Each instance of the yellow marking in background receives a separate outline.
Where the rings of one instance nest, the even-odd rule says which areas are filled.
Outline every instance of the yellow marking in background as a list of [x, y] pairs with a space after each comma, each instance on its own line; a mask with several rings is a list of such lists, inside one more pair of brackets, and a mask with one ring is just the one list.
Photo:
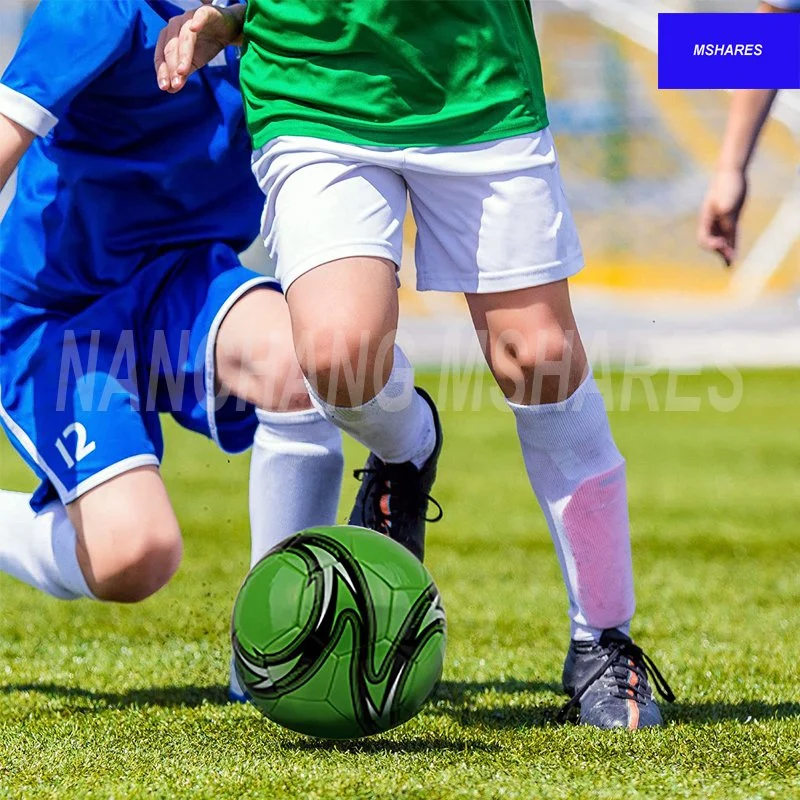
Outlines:
[[701, 294], [705, 295], [722, 294], [727, 291], [729, 276], [721, 267], [718, 271], [708, 269], [687, 267], [668, 262], [660, 265], [651, 261], [645, 263], [639, 260], [627, 259], [624, 256], [613, 260], [608, 260], [593, 258], [587, 268], [572, 279], [571, 283], [577, 286], [618, 291], [634, 291], [656, 293], [664, 292]]
[[[623, 292], [697, 294], [706, 296], [715, 295], [722, 296], [727, 295], [731, 273], [722, 264], [716, 269], [680, 265], [673, 262], [658, 263], [653, 261], [643, 262], [624, 258], [617, 260], [592, 259], [590, 265], [569, 282], [576, 286]], [[776, 274], [768, 287], [774, 290], [786, 290], [792, 287], [796, 281], [788, 271], [780, 275]]]
[[800, 286], [800, 240], [794, 246], [785, 260], [770, 278], [766, 286], [767, 291], [783, 291]]

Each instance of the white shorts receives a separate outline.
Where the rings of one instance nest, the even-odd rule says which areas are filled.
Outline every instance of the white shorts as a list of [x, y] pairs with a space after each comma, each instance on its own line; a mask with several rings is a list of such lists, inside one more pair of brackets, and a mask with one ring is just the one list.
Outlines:
[[401, 264], [404, 219], [409, 196], [417, 227], [416, 260], [418, 289], [474, 293], [504, 292], [551, 283], [576, 274], [584, 264], [576, 228], [563, 190], [554, 142], [548, 128], [538, 133], [481, 144], [455, 147], [391, 148], [358, 146], [305, 137], [278, 137], [253, 155], [253, 171], [266, 198], [262, 224], [264, 241], [284, 290], [302, 274], [330, 261], [357, 256], [379, 257]]

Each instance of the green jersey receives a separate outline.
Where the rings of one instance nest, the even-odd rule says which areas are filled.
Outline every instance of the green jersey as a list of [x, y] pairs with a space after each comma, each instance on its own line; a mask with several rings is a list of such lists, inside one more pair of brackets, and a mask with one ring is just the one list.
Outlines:
[[499, 139], [540, 130], [548, 125], [539, 55], [528, 0], [249, 0], [246, 14], [245, 47], [241, 63], [241, 81], [249, 127], [256, 149], [280, 135], [310, 136], [341, 142], [392, 147], [461, 145]]

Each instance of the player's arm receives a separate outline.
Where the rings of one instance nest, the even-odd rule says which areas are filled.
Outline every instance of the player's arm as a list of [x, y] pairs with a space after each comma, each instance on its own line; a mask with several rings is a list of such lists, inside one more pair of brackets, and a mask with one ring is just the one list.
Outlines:
[[0, 191], [4, 187], [17, 165], [19, 161], [34, 139], [36, 134], [28, 130], [23, 126], [0, 113]]
[[[763, 89], [759, 90], [739, 90], [734, 93], [719, 159], [712, 182], [701, 209], [698, 233], [698, 241], [702, 247], [718, 253], [729, 267], [735, 262], [739, 218], [747, 196], [747, 172], [759, 138], [777, 95], [777, 90]], [[763, 13], [778, 13], [800, 10], [800, 0], [775, 0], [761, 3], [758, 10]]]
[[[742, 173], [746, 173], [756, 148], [757, 143], [778, 92], [772, 89], [740, 90], [734, 94], [719, 161], [719, 169], [724, 170], [732, 170]], [[793, 11], [800, 11], [800, 0], [772, 0], [772, 2], [761, 2], [757, 11], [763, 13], [785, 13]]]
[[206, 65], [227, 46], [241, 44], [246, 6], [241, 3], [224, 8], [206, 5], [196, 10], [187, 12], [172, 19], [160, 34], [156, 49], [155, 64], [159, 87], [166, 92], [175, 93], [181, 90], [192, 73]]

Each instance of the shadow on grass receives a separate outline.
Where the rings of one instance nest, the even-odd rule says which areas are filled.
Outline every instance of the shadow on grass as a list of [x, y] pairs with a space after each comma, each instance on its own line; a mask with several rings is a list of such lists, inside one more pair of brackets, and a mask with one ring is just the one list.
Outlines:
[[[227, 686], [196, 686], [168, 687], [134, 690], [119, 693], [96, 691], [47, 683], [29, 683], [0, 686], [0, 695], [10, 695], [16, 693], [36, 693], [48, 698], [62, 698], [71, 713], [100, 713], [107, 710], [133, 709], [150, 707], [169, 708], [195, 708], [207, 704], [222, 706], [228, 704]], [[331, 741], [312, 739], [289, 740], [282, 743], [282, 747], [288, 750], [303, 751], [336, 752], [351, 754], [379, 754], [384, 753], [409, 754], [435, 751], [464, 752], [472, 751], [489, 752], [499, 752], [498, 746], [476, 740], [434, 736], [426, 738], [420, 737], [397, 741], [377, 738], [357, 741]]]
[[[554, 725], [557, 713], [563, 702], [560, 683], [508, 679], [500, 681], [442, 681], [423, 713], [450, 717], [464, 727], [479, 726], [502, 729], [518, 730]], [[98, 713], [102, 711], [152, 707], [171, 708], [196, 708], [206, 704], [216, 706], [228, 705], [227, 686], [175, 686], [135, 689], [123, 692], [106, 692], [49, 683], [27, 683], [0, 686], [0, 695], [19, 693], [36, 693], [48, 698], [61, 698], [69, 710], [79, 713]], [[738, 703], [660, 703], [666, 722], [681, 725], [713, 724], [719, 722], [800, 718], [800, 703], [786, 702], [743, 701]], [[288, 743], [287, 747], [299, 749], [328, 749], [346, 752], [414, 752], [428, 748], [447, 750], [487, 750], [487, 744], [468, 740], [422, 739], [397, 742], [377, 739], [357, 742], [329, 742], [312, 740]]]
[[[554, 719], [561, 702], [538, 707], [533, 701], [520, 703], [510, 698], [544, 692], [550, 694], [560, 691], [560, 684], [512, 680], [479, 682], [457, 681], [442, 681], [422, 713], [451, 717], [463, 726], [483, 726], [521, 729], [548, 725]], [[316, 740], [303, 740], [286, 743], [284, 747], [301, 751], [322, 751], [353, 753], [411, 753], [435, 750], [457, 752], [498, 752], [500, 747], [478, 740], [473, 740], [462, 737], [455, 739], [434, 737], [399, 741], [376, 739], [347, 742], [336, 742]], [[493, 699], [487, 704], [486, 697]]]
[[428, 753], [433, 751], [446, 752], [468, 752], [472, 751], [490, 753], [499, 752], [500, 746], [477, 740], [471, 740], [463, 738], [449, 738], [434, 736], [427, 738], [415, 738], [396, 741], [377, 738], [373, 739], [332, 741], [328, 740], [306, 739], [282, 743], [282, 748], [289, 750], [309, 752], [324, 752], [354, 754], [379, 754], [386, 753], [399, 754]]
[[[555, 725], [558, 712], [566, 698], [562, 693], [560, 684], [535, 681], [513, 680], [478, 682], [442, 682], [426, 711], [430, 713], [448, 715], [465, 727], [477, 725], [495, 728], [518, 730]], [[702, 703], [680, 702], [670, 704], [660, 703], [666, 723], [682, 725], [706, 725], [728, 721], [748, 722], [752, 720], [800, 719], [800, 703], [786, 702], [743, 701], [739, 703]], [[542, 693], [553, 695], [552, 699], [533, 696]]]
[[[509, 679], [500, 681], [473, 682], [467, 681], [442, 681], [427, 708], [428, 713], [449, 715], [463, 726], [477, 725], [509, 729], [522, 729], [534, 727], [544, 727], [553, 723], [563, 702], [560, 683]], [[547, 694], [545, 701], [531, 695], [540, 695]]]
[[0, 694], [11, 694], [17, 692], [35, 693], [54, 698], [60, 698], [70, 701], [69, 706], [77, 711], [102, 711], [108, 709], [122, 709], [151, 706], [173, 708], [195, 708], [205, 704], [220, 705], [228, 705], [227, 686], [173, 686], [131, 690], [124, 692], [105, 692], [48, 683], [9, 684], [0, 688]]

